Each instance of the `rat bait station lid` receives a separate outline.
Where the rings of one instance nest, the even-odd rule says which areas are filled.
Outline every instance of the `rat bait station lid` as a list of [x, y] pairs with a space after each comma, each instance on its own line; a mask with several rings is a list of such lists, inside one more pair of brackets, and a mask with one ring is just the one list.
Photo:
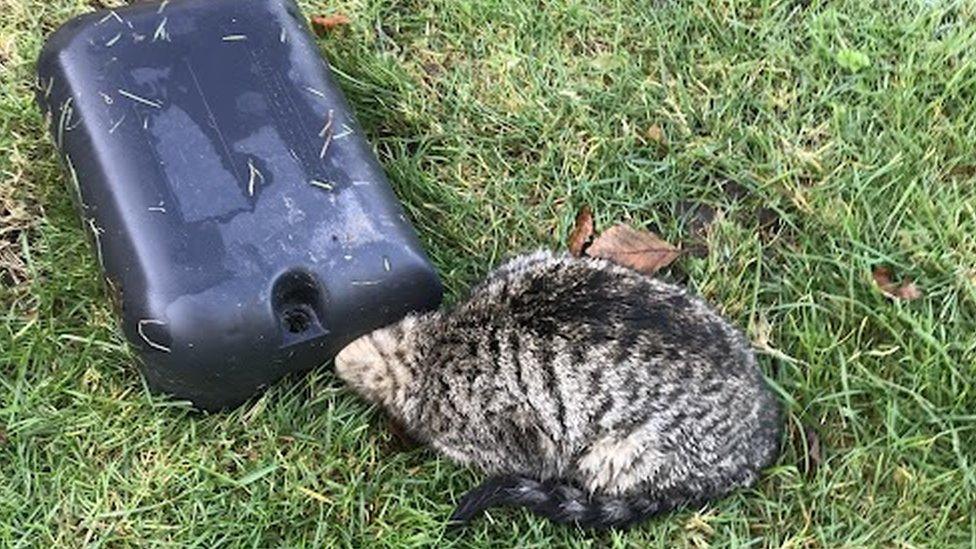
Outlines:
[[116, 303], [125, 337], [138, 351], [142, 370], [151, 387], [211, 410], [237, 405], [282, 376], [326, 363], [347, 343], [362, 334], [400, 319], [409, 312], [435, 308], [441, 300], [441, 284], [295, 4], [290, 0], [173, 0], [139, 3], [121, 10], [91, 13], [70, 21], [48, 40], [38, 64], [38, 103], [49, 117], [52, 134], [64, 162], [81, 217]]

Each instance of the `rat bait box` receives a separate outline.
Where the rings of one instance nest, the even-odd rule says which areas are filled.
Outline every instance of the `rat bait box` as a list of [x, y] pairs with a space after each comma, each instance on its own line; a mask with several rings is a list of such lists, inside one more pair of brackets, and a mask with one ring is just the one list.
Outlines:
[[49, 117], [53, 139], [62, 156], [85, 230], [89, 235], [127, 339], [138, 352], [142, 370], [151, 387], [211, 410], [237, 405], [280, 377], [325, 363], [353, 338], [399, 319], [407, 313], [437, 307], [442, 287], [352, 112], [318, 50], [296, 5], [290, 0], [173, 0], [139, 3], [123, 9], [86, 14], [67, 23], [48, 40], [38, 64], [38, 103]]

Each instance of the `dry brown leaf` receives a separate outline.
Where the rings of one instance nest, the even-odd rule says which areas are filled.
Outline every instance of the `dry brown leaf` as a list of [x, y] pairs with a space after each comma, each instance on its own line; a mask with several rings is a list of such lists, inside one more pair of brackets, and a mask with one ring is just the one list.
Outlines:
[[312, 16], [310, 19], [312, 28], [316, 34], [320, 37], [324, 36], [331, 31], [339, 27], [350, 24], [351, 20], [345, 15], [341, 13], [337, 13], [326, 16]]
[[594, 221], [592, 212], [589, 206], [584, 205], [577, 214], [574, 226], [568, 238], [567, 244], [569, 252], [575, 257], [581, 256], [585, 250], [590, 244], [594, 235]]
[[920, 298], [924, 295], [917, 287], [914, 282], [909, 280], [901, 285], [897, 290], [896, 296], [900, 299], [906, 301], [912, 301]]
[[646, 137], [652, 142], [660, 146], [666, 145], [666, 137], [662, 128], [658, 125], [654, 124], [647, 129], [645, 133]]
[[598, 236], [586, 251], [586, 255], [606, 259], [619, 265], [625, 266], [645, 274], [650, 275], [667, 266], [679, 257], [680, 253], [678, 249], [651, 232], [642, 230], [638, 230], [623, 224], [619, 224], [612, 227]]
[[893, 274], [889, 268], [883, 266], [874, 268], [872, 275], [874, 281], [883, 294], [888, 298], [905, 301], [910, 301], [918, 299], [924, 296], [922, 292], [911, 279], [904, 279], [899, 283], [894, 281]]

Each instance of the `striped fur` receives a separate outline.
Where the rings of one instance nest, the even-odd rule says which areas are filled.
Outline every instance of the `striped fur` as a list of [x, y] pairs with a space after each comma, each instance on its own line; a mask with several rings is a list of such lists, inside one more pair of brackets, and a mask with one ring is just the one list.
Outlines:
[[514, 258], [497, 269], [455, 309], [411, 317], [354, 341], [336, 357], [336, 371], [356, 392], [384, 407], [416, 437], [457, 462], [477, 466], [491, 477], [461, 500], [453, 519], [464, 523], [490, 506], [507, 505], [526, 507], [553, 520], [597, 528], [626, 526], [652, 515], [718, 498], [738, 487], [750, 485], [777, 454], [781, 424], [779, 404], [764, 383], [746, 339], [701, 300], [682, 289], [601, 260], [540, 252]]

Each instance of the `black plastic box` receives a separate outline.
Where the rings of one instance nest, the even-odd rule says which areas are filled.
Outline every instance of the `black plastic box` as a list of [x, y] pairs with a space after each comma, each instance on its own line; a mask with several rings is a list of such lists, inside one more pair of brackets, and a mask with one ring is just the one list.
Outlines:
[[51, 130], [74, 189], [85, 229], [90, 235], [128, 340], [139, 350], [143, 371], [151, 386], [210, 410], [237, 405], [283, 375], [324, 364], [356, 336], [400, 319], [406, 312], [436, 308], [442, 295], [439, 281], [295, 4], [289, 0], [174, 0], [140, 3], [121, 10], [92, 13], [70, 21], [48, 40], [38, 64], [38, 102], [50, 118]]

